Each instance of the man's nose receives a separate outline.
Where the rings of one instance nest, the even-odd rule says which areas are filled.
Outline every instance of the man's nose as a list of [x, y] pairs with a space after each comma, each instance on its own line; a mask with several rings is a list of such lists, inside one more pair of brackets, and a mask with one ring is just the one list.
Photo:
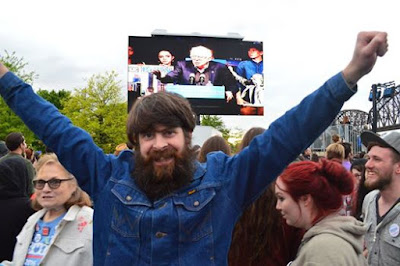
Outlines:
[[157, 149], [161, 149], [165, 148], [168, 144], [167, 141], [162, 134], [160, 134], [156, 133], [154, 140], [153, 148]]
[[370, 159], [369, 158], [365, 164], [365, 168], [368, 169], [372, 168], [372, 163]]

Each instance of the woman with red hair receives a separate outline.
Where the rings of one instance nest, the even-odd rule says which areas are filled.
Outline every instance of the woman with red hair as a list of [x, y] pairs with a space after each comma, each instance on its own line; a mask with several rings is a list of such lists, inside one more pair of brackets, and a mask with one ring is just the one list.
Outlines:
[[275, 194], [277, 198], [276, 209], [280, 211], [287, 224], [306, 230], [296, 257], [290, 266], [301, 265], [367, 265], [363, 253], [363, 239], [366, 229], [361, 222], [350, 216], [339, 216], [338, 211], [342, 206], [342, 196], [352, 193], [354, 185], [353, 179], [350, 172], [337, 162], [322, 159], [320, 163], [306, 161], [290, 164], [277, 180], [275, 186]]

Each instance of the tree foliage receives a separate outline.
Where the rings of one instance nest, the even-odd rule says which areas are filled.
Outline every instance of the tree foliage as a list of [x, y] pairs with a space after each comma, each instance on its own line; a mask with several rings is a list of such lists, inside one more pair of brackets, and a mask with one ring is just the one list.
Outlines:
[[15, 52], [9, 53], [6, 49], [5, 51], [5, 55], [0, 55], [0, 60], [3, 64], [5, 66], [11, 71], [27, 83], [32, 85], [34, 80], [38, 78], [38, 75], [33, 71], [28, 72], [26, 71], [26, 67], [29, 63], [25, 62], [23, 57], [18, 57]]
[[64, 90], [60, 90], [57, 92], [53, 90], [51, 91], [43, 90], [39, 89], [36, 93], [44, 99], [51, 103], [61, 111], [64, 107], [64, 103], [68, 101], [69, 100], [71, 96], [71, 92], [69, 91]]
[[64, 102], [64, 108], [62, 112], [71, 119], [74, 124], [88, 132], [92, 137], [95, 143], [107, 153], [112, 153], [118, 143], [126, 143], [126, 127], [127, 109], [126, 102], [123, 102], [120, 92], [121, 88], [120, 81], [116, 81], [117, 73], [113, 71], [102, 74], [94, 75], [89, 79], [86, 87], [79, 89], [75, 89], [68, 101]]
[[201, 125], [204, 126], [209, 126], [213, 127], [221, 132], [223, 136], [226, 140], [228, 140], [230, 136], [230, 129], [227, 128], [221, 118], [221, 117], [214, 115], [202, 115], [201, 118]]
[[[0, 140], [4, 140], [7, 135], [12, 132], [20, 132], [24, 135], [26, 140], [28, 144], [36, 143], [37, 139], [33, 133], [22, 121], [6, 104], [0, 96]], [[9, 70], [13, 72], [23, 80], [31, 85], [38, 75], [34, 71], [28, 72], [25, 69], [28, 63], [24, 61], [23, 57], [20, 58], [16, 56], [15, 52], [10, 54], [6, 50], [4, 55], [0, 55], [0, 60]]]

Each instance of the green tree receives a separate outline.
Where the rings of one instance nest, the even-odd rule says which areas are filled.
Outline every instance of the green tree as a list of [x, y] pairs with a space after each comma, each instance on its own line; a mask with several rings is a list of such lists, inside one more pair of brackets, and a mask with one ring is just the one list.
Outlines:
[[213, 127], [221, 132], [223, 136], [226, 140], [228, 140], [230, 136], [230, 129], [227, 128], [222, 120], [222, 118], [218, 116], [214, 115], [202, 115], [201, 118], [201, 125], [204, 126], [209, 126]]
[[[6, 104], [0, 96], [0, 139], [4, 140], [7, 135], [12, 132], [21, 132], [24, 136], [28, 144], [36, 143], [37, 137], [33, 133], [22, 121]], [[24, 61], [23, 57], [19, 58], [14, 52], [10, 54], [6, 50], [4, 55], [0, 55], [0, 60], [9, 70], [13, 72], [23, 80], [31, 85], [38, 76], [34, 71], [28, 72], [26, 71], [26, 67], [28, 63]]]
[[86, 87], [79, 89], [75, 89], [68, 101], [64, 102], [64, 108], [62, 112], [71, 119], [74, 124], [88, 132], [92, 137], [95, 143], [107, 153], [112, 153], [117, 144], [127, 142], [126, 129], [127, 107], [126, 102], [122, 100], [121, 93], [122, 89], [119, 81], [116, 80], [117, 76], [116, 72], [113, 71], [102, 74], [94, 75], [89, 79]]
[[60, 111], [63, 110], [64, 106], [64, 103], [68, 101], [71, 96], [71, 92], [69, 91], [64, 90], [60, 90], [57, 92], [53, 90], [51, 91], [43, 90], [39, 89], [36, 93], [43, 98], [49, 102], [55, 105]]
[[26, 67], [29, 63], [25, 62], [23, 57], [18, 57], [15, 52], [9, 53], [6, 49], [4, 55], [0, 55], [0, 60], [3, 64], [5, 66], [23, 80], [27, 83], [32, 85], [34, 80], [38, 78], [38, 75], [33, 71], [28, 72], [26, 71]]

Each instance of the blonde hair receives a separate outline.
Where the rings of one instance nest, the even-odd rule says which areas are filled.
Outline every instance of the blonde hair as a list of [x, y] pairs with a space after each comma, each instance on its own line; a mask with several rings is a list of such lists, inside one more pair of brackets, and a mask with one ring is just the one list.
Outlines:
[[342, 144], [338, 143], [331, 143], [326, 149], [326, 158], [329, 160], [334, 159], [338, 159], [342, 161], [344, 160], [345, 156], [345, 150]]
[[[73, 181], [76, 187], [76, 189], [72, 194], [70, 198], [64, 203], [64, 207], [68, 210], [71, 206], [76, 205], [80, 207], [87, 206], [91, 207], [92, 203], [89, 195], [84, 191], [80, 188], [75, 177], [71, 173], [67, 171], [64, 167], [59, 161], [55, 153], [49, 153], [41, 156], [36, 165], [35, 166], [36, 174], [46, 165], [58, 165], [64, 170], [68, 177], [73, 178], [72, 182]], [[32, 208], [37, 211], [43, 208], [38, 201], [36, 197], [32, 202]]]

